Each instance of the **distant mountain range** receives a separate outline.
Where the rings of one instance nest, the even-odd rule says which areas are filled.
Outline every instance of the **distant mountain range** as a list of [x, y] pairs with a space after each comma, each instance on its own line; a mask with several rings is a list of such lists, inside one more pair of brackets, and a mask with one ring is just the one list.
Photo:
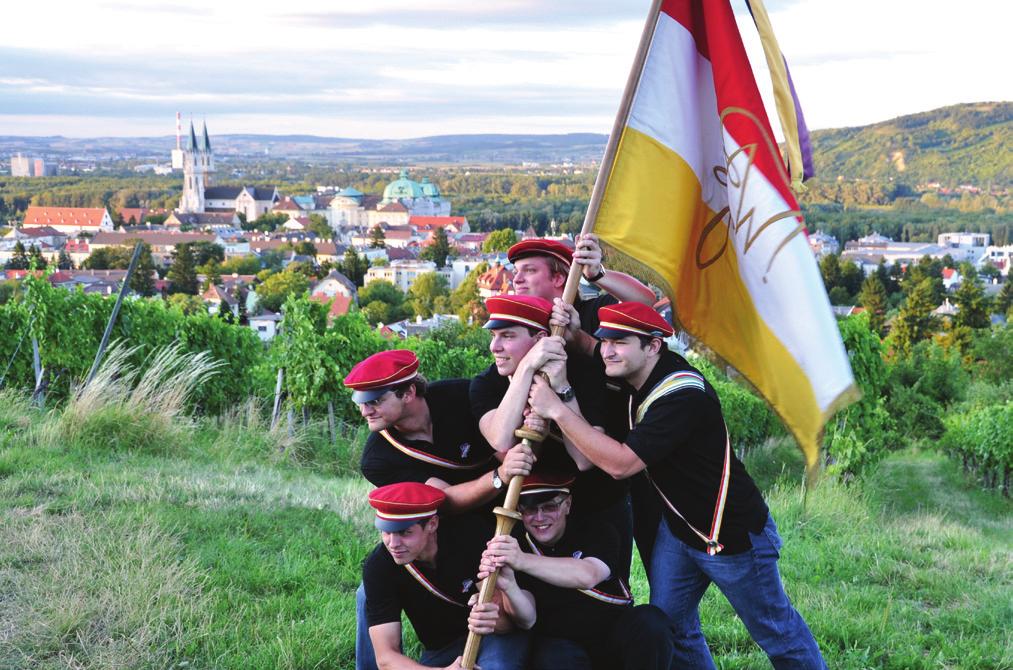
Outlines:
[[[859, 127], [813, 131], [817, 176], [822, 180], [863, 178], [884, 180], [892, 178], [913, 184], [929, 182], [1009, 185], [1013, 171], [1013, 102], [961, 104]], [[215, 154], [224, 159], [287, 159], [321, 163], [491, 163], [495, 164], [591, 162], [601, 158], [607, 135], [588, 133], [548, 135], [448, 135], [398, 140], [374, 140], [296, 135], [211, 135]], [[105, 161], [117, 159], [167, 162], [175, 137], [113, 138], [20, 137], [0, 136], [0, 157], [19, 152], [29, 155], [64, 159], [74, 157]]]

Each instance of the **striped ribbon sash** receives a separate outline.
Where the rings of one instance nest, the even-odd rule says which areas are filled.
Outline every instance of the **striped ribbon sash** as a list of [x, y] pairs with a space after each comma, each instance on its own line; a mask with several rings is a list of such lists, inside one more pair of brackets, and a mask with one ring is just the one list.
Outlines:
[[[645, 474], [668, 509], [684, 522], [706, 545], [708, 555], [714, 556], [724, 548], [718, 541], [730, 480], [731, 451], [729, 434], [726, 426], [726, 445], [721, 477], [711, 527], [709, 534], [704, 534], [689, 522], [670, 501], [651, 476], [649, 470], [645, 470]], [[667, 376], [653, 388], [638, 408], [634, 422], [631, 395], [629, 411], [631, 429], [642, 420], [653, 402], [671, 393], [690, 388], [705, 391], [704, 379], [694, 372], [680, 371]]]
[[379, 431], [379, 434], [385, 438], [392, 447], [406, 455], [412, 458], [426, 463], [453, 470], [470, 470], [480, 468], [486, 465], [488, 461], [472, 464], [461, 464], [426, 452], [409, 446], [395, 438], [387, 429]]
[[[628, 605], [633, 603], [633, 598], [631, 593], [621, 577], [616, 577], [622, 593], [621, 595], [613, 595], [597, 589], [576, 589], [581, 593], [588, 596], [605, 603], [613, 605]], [[533, 553], [539, 556], [544, 556], [543, 552], [536, 546], [529, 534], [525, 533], [526, 540]]]
[[413, 563], [409, 563], [404, 566], [408, 573], [424, 588], [434, 596], [450, 604], [462, 607], [467, 607], [467, 605], [456, 600], [445, 594], [431, 582], [415, 567]]

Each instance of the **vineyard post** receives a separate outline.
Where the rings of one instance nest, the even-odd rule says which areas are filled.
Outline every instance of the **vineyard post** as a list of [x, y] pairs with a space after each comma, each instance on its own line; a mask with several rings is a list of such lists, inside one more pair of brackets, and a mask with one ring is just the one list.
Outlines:
[[328, 412], [328, 428], [332, 444], [337, 444], [337, 437], [335, 423], [335, 419], [333, 401], [328, 400], [327, 406]]
[[138, 242], [135, 246], [134, 251], [112, 312], [108, 321], [91, 369], [85, 381], [84, 386], [87, 386], [91, 382], [98, 370], [100, 364], [119, 311], [126, 293], [129, 289], [129, 281], [136, 267], [142, 248], [142, 243]]
[[275, 430], [280, 417], [281, 399], [282, 395], [284, 372], [284, 368], [280, 368], [278, 369], [271, 423], [271, 431]]
[[36, 407], [40, 408], [44, 405], [45, 399], [45, 390], [43, 380], [45, 370], [41, 365], [41, 360], [39, 346], [37, 338], [32, 336], [33, 356], [33, 367], [35, 379], [35, 385], [32, 396], [32, 402]]

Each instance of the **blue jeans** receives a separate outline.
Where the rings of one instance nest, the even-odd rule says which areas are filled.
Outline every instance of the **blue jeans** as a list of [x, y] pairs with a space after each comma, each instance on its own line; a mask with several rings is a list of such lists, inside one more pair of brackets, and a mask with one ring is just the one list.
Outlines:
[[[527, 661], [530, 636], [527, 631], [516, 631], [503, 634], [486, 635], [482, 639], [476, 664], [484, 670], [523, 670]], [[420, 664], [429, 667], [445, 667], [454, 662], [456, 658], [463, 655], [467, 636], [463, 636], [441, 649], [424, 651], [419, 660]]]
[[685, 544], [673, 535], [663, 518], [659, 524], [652, 557], [650, 575], [650, 603], [659, 607], [671, 617], [675, 627], [677, 667], [711, 669], [715, 666], [700, 627], [699, 602], [711, 582], [715, 583], [731, 604], [754, 640], [764, 650], [776, 670], [825, 670], [826, 666], [815, 640], [805, 622], [791, 604], [783, 588], [777, 566], [781, 542], [774, 520], [770, 516], [759, 534], [750, 534], [752, 549], [738, 554], [710, 556]]
[[544, 637], [536, 635], [532, 641], [530, 670], [591, 670], [592, 666], [591, 661], [584, 647], [576, 642], [564, 638]]
[[366, 621], [366, 598], [363, 584], [359, 583], [356, 593], [356, 623], [355, 670], [378, 670], [375, 655]]

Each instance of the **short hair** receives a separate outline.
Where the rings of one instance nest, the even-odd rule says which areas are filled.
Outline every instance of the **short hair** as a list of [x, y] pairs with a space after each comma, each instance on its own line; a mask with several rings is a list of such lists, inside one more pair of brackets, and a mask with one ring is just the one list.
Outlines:
[[400, 398], [406, 393], [409, 388], [414, 387], [416, 396], [420, 398], [425, 398], [428, 388], [428, 382], [422, 374], [417, 374], [416, 376], [394, 387], [394, 392], [396, 396]]

